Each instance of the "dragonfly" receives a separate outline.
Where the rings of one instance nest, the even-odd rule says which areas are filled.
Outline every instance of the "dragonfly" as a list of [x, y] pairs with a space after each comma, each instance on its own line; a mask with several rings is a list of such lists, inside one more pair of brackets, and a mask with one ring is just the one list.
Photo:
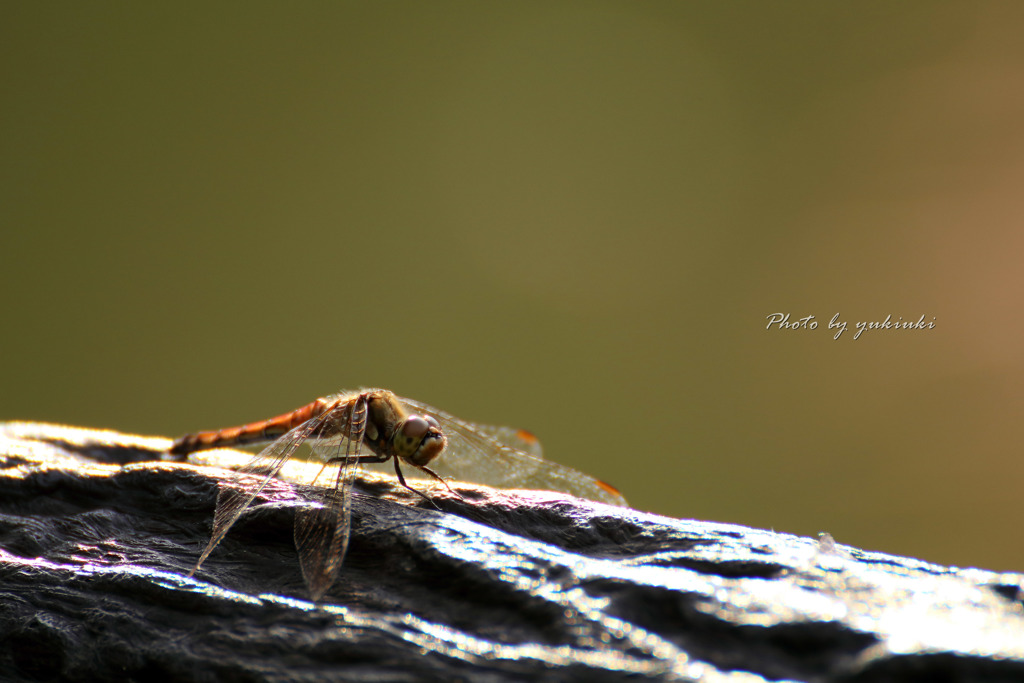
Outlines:
[[294, 536], [303, 578], [314, 602], [319, 602], [336, 580], [348, 546], [353, 484], [362, 465], [392, 461], [399, 484], [432, 502], [429, 496], [408, 485], [401, 467], [409, 466], [448, 486], [445, 476], [503, 488], [538, 489], [562, 492], [611, 505], [626, 506], [625, 498], [613, 487], [577, 470], [544, 459], [537, 439], [527, 431], [469, 423], [423, 403], [398, 396], [386, 389], [365, 389], [334, 394], [277, 417], [232, 428], [188, 434], [174, 441], [169, 454], [182, 461], [195, 451], [270, 443], [220, 487], [210, 539], [188, 576], [193, 576], [246, 510], [303, 444], [309, 445], [315, 457], [323, 463], [307, 494], [314, 505], [300, 507], [296, 513]]

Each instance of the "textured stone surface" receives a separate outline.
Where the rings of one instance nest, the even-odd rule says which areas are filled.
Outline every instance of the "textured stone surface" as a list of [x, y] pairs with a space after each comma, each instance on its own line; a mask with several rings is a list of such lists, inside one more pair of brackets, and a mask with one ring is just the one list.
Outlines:
[[[0, 424], [0, 677], [4, 680], [439, 680], [620, 680], [636, 675], [657, 680], [1024, 681], [1024, 576], [944, 567], [810, 539], [729, 525], [667, 518], [548, 494], [456, 486], [465, 498], [434, 491], [438, 511], [380, 476], [364, 478], [354, 502], [352, 543], [339, 579], [320, 605], [308, 602], [291, 538], [294, 510], [305, 503], [301, 487], [283, 481], [266, 489], [262, 504], [241, 519], [193, 580], [185, 576], [207, 542], [221, 468], [159, 461], [171, 441], [37, 424]], [[207, 458], [231, 463], [231, 453], [215, 452]]]

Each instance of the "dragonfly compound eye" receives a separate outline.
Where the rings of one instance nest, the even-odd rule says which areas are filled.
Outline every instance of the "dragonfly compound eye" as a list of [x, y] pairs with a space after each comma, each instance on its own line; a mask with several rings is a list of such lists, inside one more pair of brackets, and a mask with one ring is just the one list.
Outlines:
[[424, 417], [416, 415], [408, 417], [401, 428], [402, 435], [410, 439], [421, 439], [429, 430], [431, 425]]
[[412, 415], [405, 420], [395, 433], [392, 441], [394, 454], [416, 465], [423, 466], [439, 455], [447, 442], [434, 418]]

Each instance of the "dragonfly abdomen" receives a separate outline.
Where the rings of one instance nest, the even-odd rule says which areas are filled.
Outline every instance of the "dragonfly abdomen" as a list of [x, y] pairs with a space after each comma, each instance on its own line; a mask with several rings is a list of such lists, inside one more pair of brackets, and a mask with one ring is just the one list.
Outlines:
[[170, 454], [183, 458], [193, 452], [215, 448], [241, 446], [273, 441], [289, 431], [322, 414], [331, 406], [325, 399], [320, 399], [294, 411], [273, 418], [236, 427], [210, 431], [204, 431], [185, 435], [175, 441], [169, 451]]

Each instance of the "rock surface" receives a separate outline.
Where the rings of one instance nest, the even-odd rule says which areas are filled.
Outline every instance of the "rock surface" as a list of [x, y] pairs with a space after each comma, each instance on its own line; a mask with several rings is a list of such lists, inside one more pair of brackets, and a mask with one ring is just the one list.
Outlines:
[[[431, 489], [438, 510], [383, 477], [366, 476], [353, 500], [352, 542], [338, 581], [320, 604], [308, 602], [292, 542], [294, 510], [307, 503], [298, 484], [276, 483], [263, 492], [262, 503], [239, 521], [193, 579], [186, 576], [208, 538], [222, 468], [162, 461], [171, 440], [40, 424], [7, 423], [0, 433], [0, 680], [292, 681], [607, 681], [628, 679], [726, 681], [1024, 681], [1024, 575], [951, 568], [835, 545], [828, 536], [812, 539], [717, 523], [671, 519], [552, 494], [454, 486], [463, 497]], [[240, 462], [224, 451], [211, 453], [209, 462]]]

